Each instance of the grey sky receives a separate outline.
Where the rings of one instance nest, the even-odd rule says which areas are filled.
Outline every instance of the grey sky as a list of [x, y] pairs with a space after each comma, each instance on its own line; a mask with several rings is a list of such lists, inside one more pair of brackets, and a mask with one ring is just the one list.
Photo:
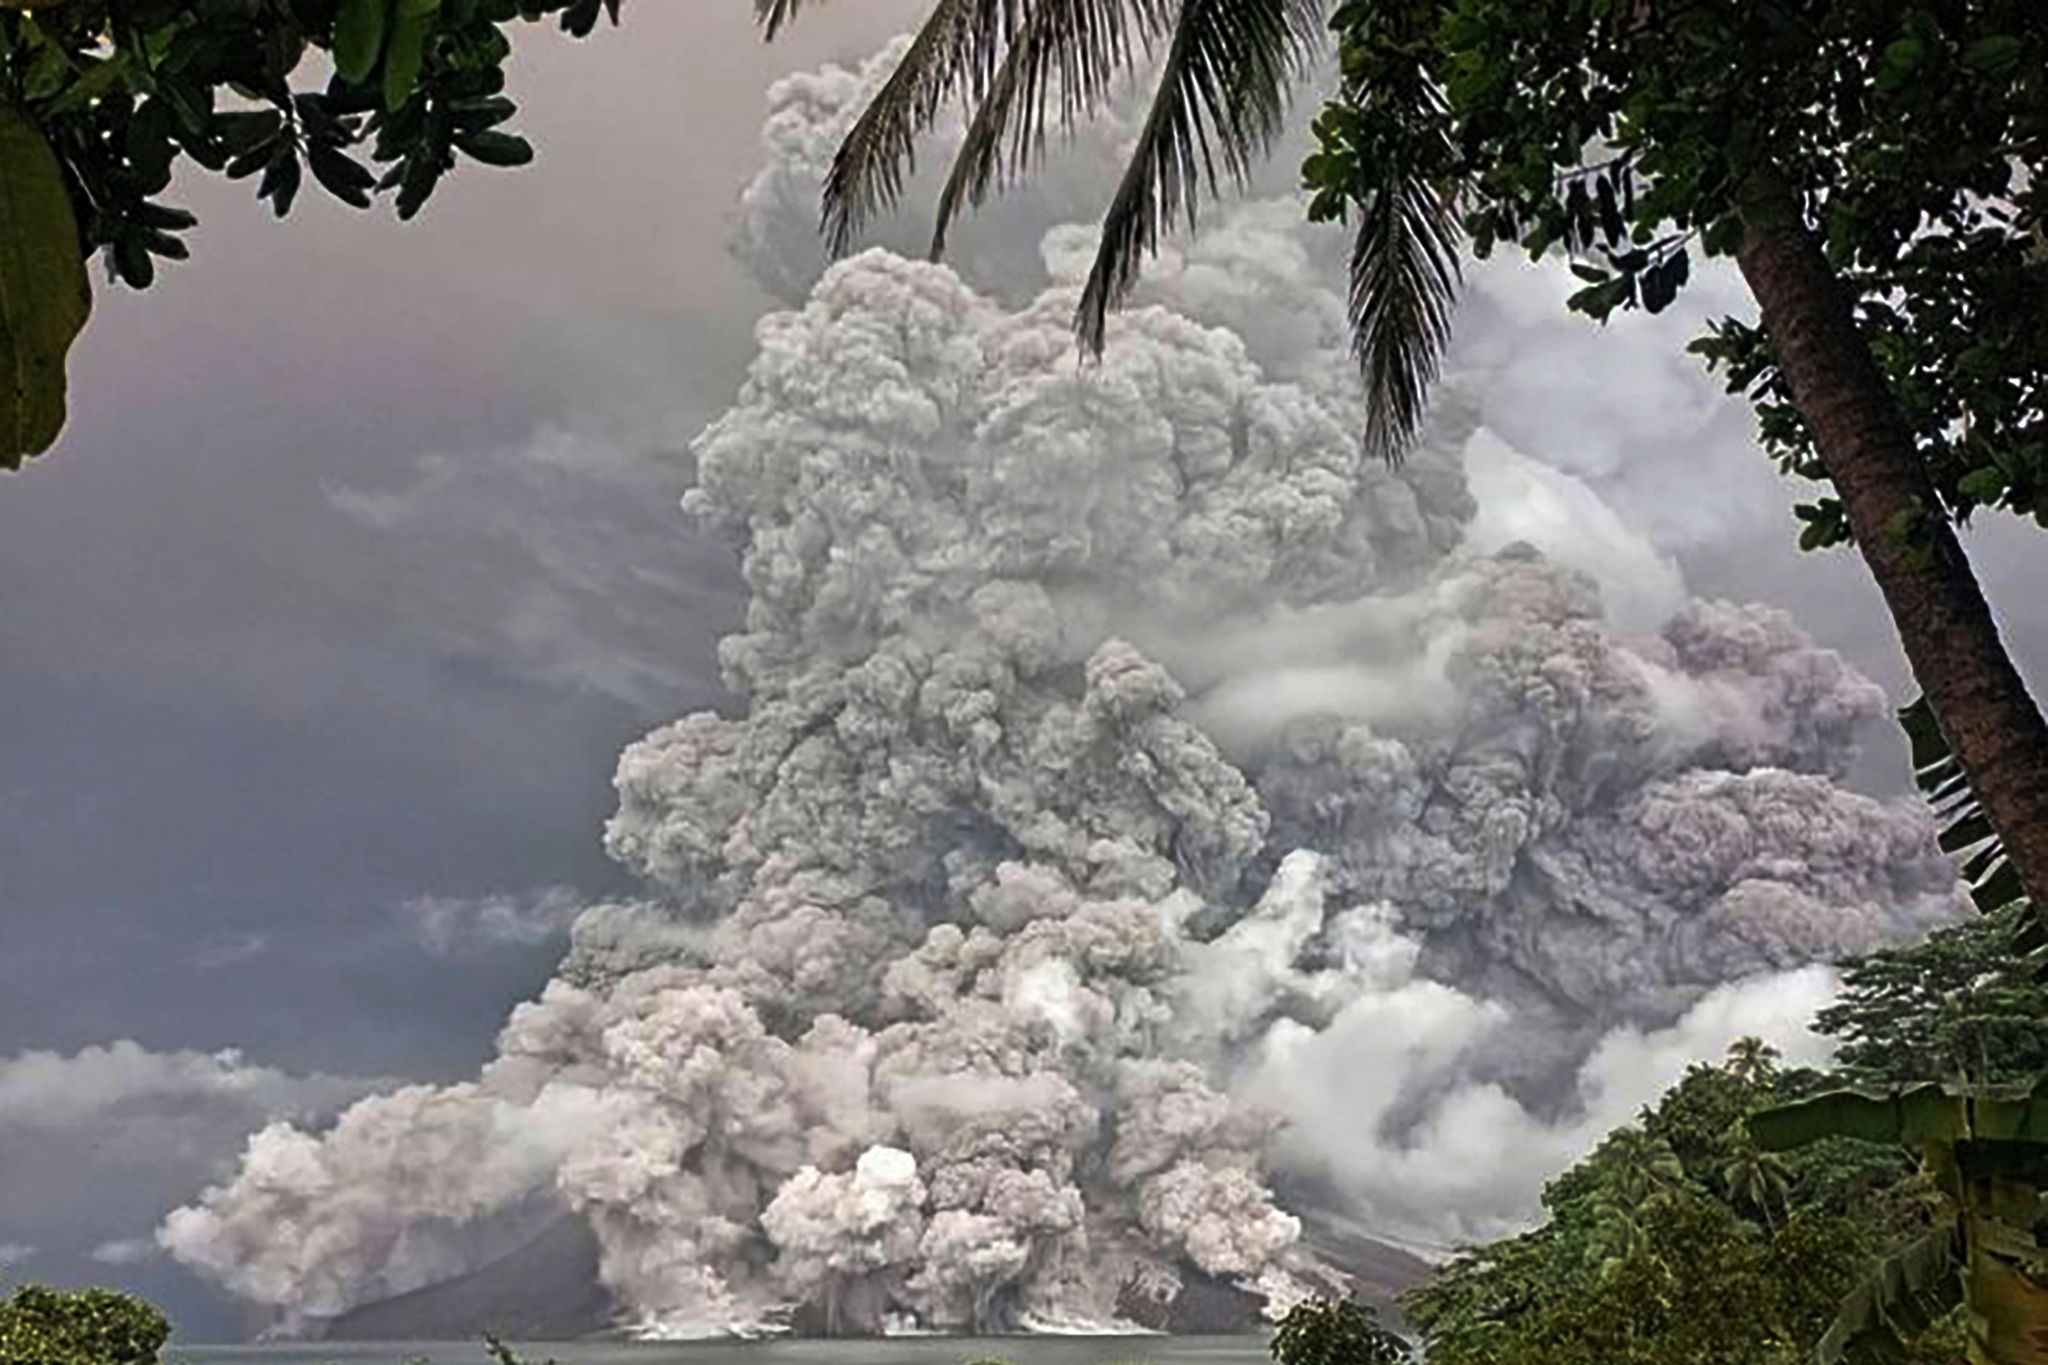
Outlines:
[[[769, 304], [725, 253], [732, 201], [754, 167], [763, 90], [778, 73], [865, 54], [920, 8], [909, 0], [823, 6], [772, 50], [757, 43], [742, 0], [628, 8], [626, 26], [577, 45], [537, 30], [525, 35], [512, 77], [539, 160], [518, 173], [463, 169], [415, 224], [352, 213], [312, 193], [282, 226], [240, 185], [192, 184], [179, 196], [202, 216], [194, 262], [166, 270], [146, 297], [103, 288], [74, 372], [74, 423], [61, 449], [0, 491], [0, 1120], [0, 1274], [127, 1283], [167, 1302], [187, 1340], [219, 1339], [240, 1326], [230, 1304], [158, 1258], [121, 1249], [227, 1163], [254, 1114], [331, 1107], [369, 1077], [451, 1078], [473, 1069], [509, 1005], [546, 977], [563, 896], [603, 896], [627, 885], [597, 848], [616, 752], [655, 721], [717, 700], [712, 646], [738, 600], [729, 560], [675, 514], [688, 437], [731, 393], [751, 350], [750, 321]], [[1587, 330], [1555, 350], [1501, 356], [1512, 438], [1584, 475], [1680, 558], [1696, 590], [1780, 600], [1890, 686], [1903, 677], [1883, 618], [1855, 562], [1798, 557], [1777, 476], [1745, 444], [1748, 417], [1733, 403], [1680, 414], [1676, 457], [1627, 462], [1662, 410], [1637, 390], [1602, 408], [1603, 373], [1627, 387], [1648, 373]], [[1991, 536], [1984, 563], [2030, 659], [2048, 658], [2048, 605], [2019, 590], [2041, 559], [2036, 539], [2009, 525]], [[100, 1107], [62, 1117], [41, 1109], [86, 1071], [6, 1064], [35, 1049], [62, 1053], [134, 1038], [159, 1061], [94, 1056]], [[1896, 758], [1879, 749], [1866, 781], [1897, 784]], [[246, 1054], [213, 1070], [192, 1058], [227, 1048]]]
[[[623, 884], [597, 847], [616, 751], [659, 718], [716, 699], [712, 647], [735, 587], [724, 551], [691, 541], [672, 507], [686, 473], [672, 454], [737, 381], [763, 301], [724, 252], [729, 206], [752, 166], [765, 86], [779, 72], [871, 50], [911, 9], [905, 4], [842, 5], [764, 50], [737, 3], [628, 7], [629, 24], [579, 45], [538, 29], [524, 33], [511, 77], [538, 160], [518, 173], [464, 169], [414, 224], [352, 213], [312, 193], [279, 225], [241, 184], [191, 183], [177, 195], [203, 218], [194, 256], [142, 297], [103, 287], [74, 370], [74, 422], [60, 450], [0, 489], [0, 706], [9, 738], [0, 768], [0, 1056], [134, 1038], [156, 1051], [229, 1048], [292, 1072], [446, 1077], [474, 1065], [513, 1000], [543, 980], [554, 953], [527, 941], [433, 954], [407, 905], [569, 886], [594, 895]], [[12, 1275], [115, 1279], [163, 1295], [190, 1339], [238, 1328], [221, 1299], [159, 1263], [108, 1266], [83, 1259], [100, 1242], [144, 1236], [201, 1172], [232, 1162], [238, 1125], [162, 1149], [147, 1180], [114, 1150], [188, 1099], [124, 1100], [95, 1126], [94, 1157], [19, 1105], [0, 1117], [0, 1242], [16, 1244]], [[624, 640], [636, 666], [612, 670], [601, 655]], [[562, 472], [563, 461], [600, 464], [593, 480]]]

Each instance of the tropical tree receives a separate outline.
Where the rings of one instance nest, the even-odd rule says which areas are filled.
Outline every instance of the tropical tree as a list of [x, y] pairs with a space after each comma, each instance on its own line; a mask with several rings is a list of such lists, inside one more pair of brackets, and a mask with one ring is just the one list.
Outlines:
[[532, 159], [531, 145], [503, 127], [517, 109], [503, 91], [511, 25], [553, 16], [573, 36], [589, 34], [603, 12], [617, 22], [620, 0], [20, 0], [0, 9], [0, 469], [12, 469], [54, 444], [66, 419], [66, 354], [91, 310], [87, 260], [102, 257], [109, 277], [137, 290], [152, 284], [159, 259], [185, 259], [194, 215], [162, 200], [181, 161], [233, 179], [250, 178], [279, 217], [289, 212], [307, 175], [332, 197], [361, 210], [388, 191], [401, 219], [415, 215], [460, 158], [488, 166], [517, 166]]
[[1972, 1365], [2043, 1365], [2048, 1362], [2048, 1181], [2048, 1078], [2026, 1088], [1953, 1087], [1932, 1084], [1883, 1092], [1833, 1091], [1753, 1115], [1749, 1123], [1759, 1147], [1784, 1151], [1826, 1139], [1844, 1138], [1916, 1148], [1947, 1201], [1947, 1215], [1916, 1240], [1885, 1259], [1875, 1274], [1848, 1298], [1816, 1350], [1817, 1365], [1834, 1365], [1893, 1350], [1961, 1305], [1966, 1309], [1968, 1359]]
[[1730, 1045], [1723, 1065], [1725, 1070], [1740, 1083], [1749, 1086], [1766, 1086], [1774, 1079], [1782, 1053], [1761, 1039], [1751, 1035], [1738, 1039]]
[[[1366, 441], [1391, 459], [1415, 431], [1449, 336], [1463, 248], [1481, 256], [1510, 241], [1536, 256], [1561, 248], [1585, 283], [1571, 306], [1592, 316], [1668, 306], [1689, 279], [1693, 253], [1734, 259], [1762, 311], [1761, 326], [1723, 320], [1694, 347], [1757, 405], [1764, 443], [1788, 472], [1824, 482], [1829, 491], [1800, 510], [1807, 548], [1854, 542], [1879, 586], [1932, 712], [2041, 915], [2048, 918], [2048, 726], [2013, 665], [1954, 527], [1982, 506], [2048, 517], [2048, 198], [2048, 8], [2028, 0], [1338, 0], [1327, 14], [1322, 0], [938, 0], [900, 63], [843, 142], [825, 185], [824, 228], [836, 248], [900, 195], [918, 136], [957, 93], [973, 112], [938, 205], [935, 252], [955, 216], [1034, 164], [1049, 130], [1098, 109], [1117, 75], [1157, 62], [1156, 92], [1110, 206], [1075, 325], [1090, 350], [1164, 227], [1193, 223], [1199, 197], [1244, 176], [1275, 136], [1326, 16], [1338, 34], [1341, 89], [1314, 125], [1320, 146], [1304, 168], [1313, 217], [1352, 221], [1351, 316], [1369, 402]], [[802, 0], [755, 0], [771, 36]]]
[[1817, 1016], [1816, 1028], [1837, 1040], [1836, 1071], [1843, 1083], [1883, 1087], [1935, 1080], [1997, 1084], [2023, 1083], [2048, 1072], [2048, 986], [2038, 978], [2035, 963], [2011, 950], [2016, 929], [2034, 921], [2022, 918], [2023, 907], [2014, 906], [1938, 931], [1919, 944], [1884, 950], [1844, 965], [1840, 995]]
[[1764, 1151], [1751, 1142], [1738, 1141], [1732, 1154], [1723, 1161], [1718, 1173], [1721, 1185], [1731, 1202], [1739, 1207], [1754, 1211], [1762, 1218], [1767, 1231], [1775, 1231], [1774, 1211], [1783, 1210], [1789, 1192], [1790, 1174], [1783, 1161], [1773, 1154]]

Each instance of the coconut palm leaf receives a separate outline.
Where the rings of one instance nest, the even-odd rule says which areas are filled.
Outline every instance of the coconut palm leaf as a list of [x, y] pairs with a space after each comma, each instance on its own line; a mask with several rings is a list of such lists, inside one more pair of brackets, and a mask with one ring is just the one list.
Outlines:
[[[985, 90], [975, 97], [973, 113], [940, 198], [931, 249], [934, 260], [942, 256], [952, 222], [965, 207], [981, 205], [995, 188], [1026, 173], [1042, 150], [1051, 94], [1058, 91], [1060, 125], [1070, 129], [1077, 115], [1099, 107], [1108, 94], [1112, 78], [1131, 67], [1138, 52], [1151, 48], [1173, 16], [1163, 0], [1034, 0]], [[827, 184], [827, 204], [833, 203], [834, 186]]]
[[755, 0], [756, 17], [768, 38], [773, 39], [787, 23], [795, 17], [802, 6], [804, 0]]
[[1960, 764], [1949, 747], [1924, 696], [1898, 711], [1898, 718], [1908, 737], [1916, 783], [1942, 823], [1941, 847], [1960, 860], [1973, 897], [1981, 911], [1989, 914], [2005, 908], [2024, 894], [2016, 871], [2007, 859], [2001, 843], [1975, 797]]
[[[1940, 821], [1940, 847], [1958, 860], [1963, 878], [1980, 913], [1995, 914], [2026, 900], [2023, 886], [2015, 869], [1923, 695], [1898, 712], [1898, 719], [1908, 738], [1916, 784]], [[2039, 914], [2020, 914], [2013, 940], [2014, 952], [2036, 963], [2040, 975], [2048, 978], [2048, 924]]]
[[[1030, 21], [1020, 16], [1020, 0], [939, 0], [889, 77], [864, 110], [837, 150], [823, 189], [823, 226], [832, 252], [844, 253], [867, 222], [899, 200], [906, 175], [914, 168], [917, 137], [931, 125], [948, 96], [958, 91], [985, 106], [991, 75], [1016, 33]], [[762, 0], [793, 4], [797, 0]]]
[[[848, 249], [868, 222], [897, 202], [915, 159], [916, 142], [951, 95], [961, 94], [973, 111], [938, 204], [931, 253], [940, 257], [957, 217], [1033, 167], [1055, 118], [1063, 128], [1104, 105], [1114, 80], [1166, 47], [1153, 98], [1102, 225], [1101, 241], [1075, 314], [1076, 331], [1088, 354], [1101, 354], [1109, 314], [1124, 301], [1164, 231], [1194, 225], [1201, 198], [1245, 181], [1281, 130], [1289, 99], [1319, 45], [1327, 0], [938, 0], [900, 63], [841, 144], [824, 189], [822, 224], [834, 253]], [[1355, 350], [1368, 389], [1367, 447], [1396, 462], [1420, 424], [1448, 340], [1458, 281], [1459, 229], [1454, 185], [1446, 183], [1441, 97], [1418, 68], [1400, 90], [1375, 95], [1409, 145], [1373, 163], [1351, 262], [1349, 308]], [[805, 0], [756, 0], [757, 13], [772, 36]]]
[[1361, 211], [1352, 254], [1348, 305], [1355, 354], [1364, 377], [1368, 399], [1366, 441], [1369, 451], [1396, 464], [1422, 421], [1429, 390], [1438, 377], [1449, 340], [1459, 281], [1457, 254], [1461, 239], [1454, 214], [1437, 186], [1391, 157]]
[[1775, 1214], [1784, 1209], [1790, 1186], [1790, 1172], [1781, 1160], [1745, 1141], [1720, 1166], [1718, 1174], [1723, 1189], [1735, 1204], [1744, 1205], [1762, 1216], [1767, 1228], [1772, 1228]]
[[1193, 227], [1200, 195], [1216, 193], [1223, 178], [1242, 185], [1256, 160], [1279, 135], [1291, 87], [1304, 76], [1319, 35], [1323, 7], [1317, 0], [1181, 0], [1154, 97], [1123, 177], [1104, 220], [1100, 247], [1077, 310], [1076, 329], [1089, 353], [1101, 352], [1108, 313], [1127, 296], [1145, 256], [1155, 252], [1163, 229], [1179, 225]]

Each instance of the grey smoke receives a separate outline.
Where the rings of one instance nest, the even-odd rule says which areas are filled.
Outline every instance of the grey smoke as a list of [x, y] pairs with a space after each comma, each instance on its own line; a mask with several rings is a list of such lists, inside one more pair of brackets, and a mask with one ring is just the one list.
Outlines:
[[[0, 1056], [0, 1265], [11, 1281], [27, 1274], [60, 1282], [97, 1273], [95, 1265], [133, 1266], [160, 1257], [151, 1225], [206, 1184], [233, 1176], [237, 1151], [248, 1135], [276, 1121], [318, 1129], [349, 1105], [392, 1084], [387, 1079], [316, 1074], [295, 1075], [249, 1062], [234, 1051], [152, 1050], [127, 1039], [70, 1052], [31, 1050]], [[82, 1150], [92, 1154], [92, 1199], [81, 1199], [77, 1174]]]
[[659, 714], [679, 697], [715, 695], [715, 680], [695, 675], [693, 653], [681, 647], [666, 623], [679, 619], [730, 621], [730, 568], [713, 544], [674, 535], [670, 510], [688, 481], [687, 438], [658, 422], [635, 420], [543, 428], [525, 441], [501, 449], [426, 455], [404, 481], [373, 488], [336, 482], [325, 490], [332, 507], [379, 538], [377, 549], [336, 570], [457, 657], [511, 663], [527, 674], [616, 699], [644, 714]]
[[583, 896], [567, 886], [552, 886], [521, 894], [504, 893], [477, 897], [416, 897], [398, 906], [398, 916], [424, 947], [438, 956], [453, 956], [495, 945], [540, 945], [565, 936], [586, 907]]
[[1276, 1310], [1327, 1280], [1278, 1189], [1334, 1200], [1365, 1225], [1426, 1242], [1502, 1228], [1527, 1215], [1542, 1178], [1695, 1058], [1753, 1031], [1817, 1057], [1805, 1021], [1833, 984], [1825, 963], [1961, 914], [1960, 893], [1921, 810], [1845, 790], [1859, 729], [1883, 711], [1879, 690], [1776, 610], [1685, 598], [1676, 570], [1554, 460], [1538, 465], [1495, 428], [1483, 372], [1448, 388], [1424, 444], [1397, 470], [1364, 456], [1329, 236], [1287, 200], [1242, 205], [1152, 268], [1097, 364], [1079, 363], [1068, 327], [1087, 230], [1052, 226], [1036, 283], [1008, 274], [982, 293], [951, 269], [872, 249], [815, 277], [810, 221], [819, 158], [879, 66], [778, 85], [765, 170], [742, 205], [741, 254], [796, 305], [759, 323], [759, 353], [733, 405], [697, 438], [687, 510], [737, 549], [750, 598], [719, 657], [739, 706], [666, 724], [622, 754], [607, 849], [647, 881], [647, 898], [583, 912], [560, 976], [513, 1014], [478, 1081], [365, 1099], [325, 1132], [279, 1124], [252, 1138], [239, 1172], [165, 1223], [164, 1245], [297, 1328], [473, 1266], [566, 1208], [589, 1221], [627, 1325], [654, 1335], [763, 1330], [805, 1307], [842, 1326], [1003, 1328], [1113, 1322], [1123, 1285], [1171, 1283], [1192, 1269], [1244, 1285]]

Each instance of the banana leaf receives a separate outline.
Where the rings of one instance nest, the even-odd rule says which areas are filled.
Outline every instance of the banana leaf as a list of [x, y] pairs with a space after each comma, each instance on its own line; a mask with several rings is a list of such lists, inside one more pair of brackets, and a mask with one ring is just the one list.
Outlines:
[[2048, 1076], [2031, 1086], [1961, 1087], [1930, 1083], [1888, 1091], [1846, 1089], [1827, 1092], [1751, 1115], [1747, 1122], [1754, 1141], [1766, 1151], [1783, 1151], [1835, 1136], [1918, 1148], [1973, 1139], [1997, 1139], [2021, 1142], [2048, 1142]]
[[1902, 1359], [1902, 1344], [1926, 1331], [1964, 1300], [1964, 1245], [1959, 1227], [1951, 1221], [1883, 1260], [1871, 1277], [1852, 1292], [1816, 1348], [1815, 1365], [1843, 1365], [1847, 1362]]
[[1767, 1151], [1784, 1151], [1832, 1137], [1846, 1137], [1870, 1142], [1922, 1147], [1931, 1143], [1950, 1142], [1969, 1135], [1968, 1100], [1941, 1085], [1931, 1083], [1893, 1091], [1836, 1090], [1758, 1112], [1748, 1117], [1749, 1132], [1759, 1147]]
[[2043, 1284], [2040, 1271], [1998, 1251], [1993, 1235], [1976, 1236], [1974, 1227], [1962, 1281], [1967, 1305], [1969, 1358], [1976, 1365], [2048, 1365], [2048, 1285]]

